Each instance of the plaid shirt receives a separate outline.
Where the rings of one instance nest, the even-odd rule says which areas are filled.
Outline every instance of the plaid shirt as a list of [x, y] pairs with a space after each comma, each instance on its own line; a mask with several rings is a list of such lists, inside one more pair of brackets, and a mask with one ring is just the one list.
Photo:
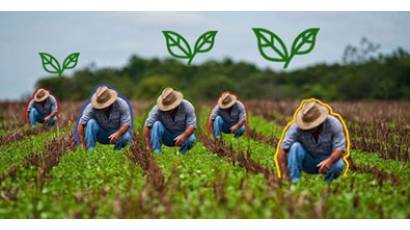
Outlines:
[[183, 100], [177, 108], [177, 112], [176, 113], [175, 118], [172, 118], [169, 112], [160, 111], [155, 104], [150, 112], [145, 122], [145, 126], [151, 128], [155, 121], [159, 121], [164, 125], [166, 129], [170, 130], [172, 132], [183, 132], [186, 128], [191, 127], [196, 128], [196, 119], [195, 110], [192, 104], [188, 100]]
[[27, 108], [27, 112], [30, 112], [32, 108], [35, 108], [43, 117], [47, 116], [53, 112], [57, 112], [58, 110], [58, 105], [57, 101], [54, 96], [50, 95], [49, 96], [45, 101], [44, 104], [41, 102], [37, 102], [33, 99], [31, 99]]
[[294, 142], [300, 142], [307, 151], [313, 155], [329, 155], [335, 150], [340, 150], [345, 153], [346, 149], [346, 141], [345, 137], [344, 130], [341, 123], [338, 119], [333, 116], [329, 115], [322, 125], [319, 136], [317, 142], [311, 133], [304, 131], [298, 128], [297, 124], [292, 124], [286, 133], [284, 140], [282, 141], [281, 148], [287, 151], [291, 146]]
[[232, 109], [222, 109], [217, 105], [214, 107], [211, 113], [210, 118], [213, 122], [217, 116], [221, 116], [225, 122], [226, 122], [231, 125], [233, 125], [237, 123], [241, 120], [245, 120], [247, 116], [246, 113], [245, 108], [242, 102], [238, 101], [230, 108]]
[[109, 131], [112, 130], [118, 130], [122, 125], [127, 124], [130, 126], [129, 131], [131, 131], [132, 127], [131, 108], [125, 100], [119, 97], [112, 105], [112, 107], [107, 117], [105, 111], [97, 110], [93, 108], [91, 103], [88, 104], [83, 111], [82, 115], [80, 119], [79, 123], [85, 126], [90, 119], [95, 119], [100, 126], [104, 129]]

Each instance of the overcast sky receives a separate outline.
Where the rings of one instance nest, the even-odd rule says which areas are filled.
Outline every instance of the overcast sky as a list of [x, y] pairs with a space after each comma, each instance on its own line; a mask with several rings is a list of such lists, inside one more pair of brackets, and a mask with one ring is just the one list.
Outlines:
[[269, 67], [276, 70], [282, 70], [282, 64], [265, 61], [258, 53], [255, 36], [251, 29], [253, 27], [263, 27], [281, 35], [288, 47], [299, 32], [311, 27], [319, 27], [320, 31], [317, 40], [317, 44], [313, 52], [305, 56], [295, 56], [288, 69], [297, 68], [324, 62], [331, 63], [340, 62], [346, 44], [358, 44], [363, 36], [382, 45], [382, 52], [390, 52], [400, 46], [410, 51], [410, 13], [404, 12], [0, 12], [0, 100], [9, 99], [16, 99], [32, 90], [35, 82], [46, 74], [42, 68], [38, 52], [43, 51], [53, 54], [61, 61], [71, 52], [77, 51], [81, 52], [79, 64], [75, 69], [80, 69], [93, 62], [99, 67], [122, 67], [133, 53], [145, 57], [169, 57], [161, 30], [173, 30], [183, 35], [192, 43], [202, 33], [209, 30], [218, 30], [215, 46], [210, 52], [196, 56], [193, 63], [200, 63], [208, 59], [221, 59], [225, 57], [254, 63], [261, 67]]

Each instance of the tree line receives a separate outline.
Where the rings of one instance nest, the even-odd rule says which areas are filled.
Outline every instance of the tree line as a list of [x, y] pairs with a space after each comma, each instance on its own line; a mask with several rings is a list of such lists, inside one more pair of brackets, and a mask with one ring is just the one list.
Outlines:
[[193, 100], [214, 100], [222, 91], [229, 90], [238, 94], [244, 99], [268, 99], [272, 100], [291, 99], [298, 99], [312, 97], [325, 100], [410, 100], [410, 53], [400, 48], [389, 54], [382, 54], [357, 61], [348, 61], [332, 64], [317, 64], [301, 69], [285, 72], [274, 71], [268, 68], [262, 69], [253, 64], [240, 61], [236, 62], [229, 58], [219, 61], [211, 60], [198, 65], [188, 66], [174, 59], [144, 58], [135, 55], [131, 56], [127, 64], [120, 68], [94, 68], [90, 66], [75, 72], [72, 76], [52, 77], [41, 78], [36, 84], [37, 87], [44, 87], [50, 90], [62, 100], [82, 100], [88, 98], [98, 84], [108, 84], [114, 87], [130, 99], [151, 99], [157, 97], [162, 89], [169, 86], [184, 92], [185, 96]]

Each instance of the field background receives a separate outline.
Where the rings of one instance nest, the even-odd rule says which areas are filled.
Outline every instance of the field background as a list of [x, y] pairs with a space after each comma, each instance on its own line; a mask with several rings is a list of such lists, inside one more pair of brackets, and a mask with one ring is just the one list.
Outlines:
[[[407, 35], [408, 13], [393, 12], [389, 14], [374, 12], [341, 13], [259, 12], [257, 16], [245, 12], [197, 13], [193, 12], [166, 14], [161, 12], [128, 14], [55, 12], [32, 13], [18, 12], [0, 15], [7, 24], [3, 29], [4, 67], [1, 74], [2, 98], [26, 90], [44, 86], [61, 101], [58, 125], [50, 130], [40, 127], [30, 130], [24, 121], [24, 109], [30, 94], [22, 95], [20, 101], [0, 101], [0, 218], [410, 218], [410, 56]], [[351, 137], [350, 171], [329, 185], [324, 182], [322, 176], [304, 175], [300, 184], [292, 185], [277, 178], [273, 157], [279, 136], [302, 98], [318, 98], [334, 107], [334, 111], [342, 115], [347, 123]], [[96, 152], [88, 153], [75, 145], [73, 132], [80, 107], [100, 84], [110, 85], [131, 101], [135, 116], [133, 145], [118, 152], [112, 150], [113, 146], [98, 146]], [[145, 116], [163, 87], [174, 87], [195, 105], [198, 119], [197, 142], [194, 148], [186, 154], [176, 156], [176, 149], [165, 148], [163, 153], [154, 155], [146, 152], [141, 141], [141, 131]], [[317, 48], [308, 56], [299, 56], [288, 70], [279, 69], [282, 64], [267, 62], [258, 54], [251, 28], [257, 25], [264, 25], [268, 28], [283, 28], [277, 31], [293, 37], [306, 26], [318, 25], [321, 30]], [[237, 140], [227, 135], [223, 143], [214, 143], [205, 132], [204, 126], [213, 101], [225, 90], [235, 92], [247, 106], [249, 114], [248, 130], [245, 136]], [[193, 38], [211, 28], [221, 28], [221, 45], [208, 53], [199, 55], [192, 65], [168, 57], [161, 30], [173, 28]], [[42, 51], [51, 52], [61, 59], [74, 50], [81, 52], [79, 67], [63, 76], [44, 75], [38, 54]], [[194, 20], [191, 26], [179, 21], [195, 14], [205, 20], [205, 24]], [[246, 23], [238, 26], [237, 20]]]
[[23, 114], [24, 102], [4, 102], [0, 104], [0, 217], [5, 218], [297, 218], [409, 218], [410, 178], [410, 142], [409, 138], [410, 102], [331, 102], [335, 111], [341, 114], [347, 122], [353, 140], [350, 172], [329, 185], [324, 182], [322, 176], [303, 175], [303, 179], [299, 185], [294, 185], [278, 180], [273, 159], [276, 144], [281, 131], [297, 106], [298, 101], [246, 101], [250, 115], [247, 135], [237, 140], [227, 135], [223, 144], [211, 142], [204, 129], [205, 119], [212, 103], [195, 103], [199, 127], [196, 133], [198, 141], [193, 149], [186, 154], [176, 156], [176, 149], [166, 148], [162, 154], [152, 154], [145, 152], [141, 142], [141, 127], [151, 104], [146, 101], [132, 101], [135, 117], [134, 145], [121, 151], [114, 152], [111, 146], [100, 145], [94, 153], [88, 153], [74, 145], [73, 131], [82, 102], [62, 102], [58, 126], [50, 130], [40, 128], [32, 130], [25, 125]]

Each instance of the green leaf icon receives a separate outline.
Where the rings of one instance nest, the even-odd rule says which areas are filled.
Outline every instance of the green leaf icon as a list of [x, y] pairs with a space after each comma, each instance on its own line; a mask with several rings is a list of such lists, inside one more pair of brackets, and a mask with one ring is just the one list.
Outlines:
[[77, 65], [80, 53], [76, 52], [77, 53], [73, 53], [66, 57], [66, 58], [63, 63], [63, 70], [75, 68], [74, 67]]
[[175, 32], [171, 31], [162, 31], [166, 40], [167, 50], [173, 57], [183, 59], [188, 59], [188, 65], [190, 65], [192, 61], [196, 54], [201, 53], [209, 52], [213, 48], [217, 31], [210, 31], [206, 32], [199, 37], [196, 42], [193, 50], [186, 39], [181, 35]]
[[316, 38], [320, 28], [311, 28], [304, 31], [297, 36], [294, 41], [291, 48], [290, 53], [288, 51], [284, 42], [279, 36], [272, 32], [268, 30], [261, 28], [252, 28], [255, 34], [257, 39], [258, 49], [263, 58], [270, 61], [277, 62], [284, 62], [284, 68], [287, 68], [290, 62], [295, 55], [304, 55], [310, 52], [314, 49], [316, 42]]
[[281, 38], [274, 33], [268, 30], [261, 28], [253, 28], [253, 30], [257, 38], [259, 51], [264, 58], [271, 61], [278, 62], [286, 62], [288, 58], [288, 53], [285, 45]]
[[314, 48], [316, 41], [316, 37], [319, 31], [319, 28], [311, 28], [304, 31], [297, 36], [292, 45], [291, 52], [294, 55], [303, 55], [308, 53], [312, 51]]
[[54, 74], [58, 74], [58, 76], [61, 76], [66, 69], [71, 69], [75, 67], [77, 65], [80, 53], [76, 52], [71, 54], [66, 57], [64, 61], [62, 66], [61, 66], [56, 58], [50, 54], [44, 52], [40, 52], [39, 54], [41, 58], [43, 68], [46, 72]]
[[43, 67], [46, 72], [50, 73], [57, 74], [60, 76], [61, 76], [62, 72], [61, 66], [60, 65], [56, 58], [54, 57], [50, 54], [44, 52], [40, 52], [39, 54], [41, 58], [42, 64]]

